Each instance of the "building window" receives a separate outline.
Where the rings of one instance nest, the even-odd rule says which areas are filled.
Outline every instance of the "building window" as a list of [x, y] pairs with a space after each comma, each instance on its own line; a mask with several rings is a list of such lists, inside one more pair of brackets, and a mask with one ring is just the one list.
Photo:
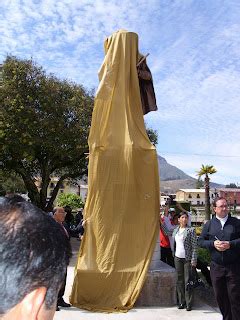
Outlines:
[[204, 205], [204, 202], [202, 200], [202, 205]]
[[197, 194], [197, 198], [200, 198], [200, 196], [201, 195]]
[[200, 205], [200, 201], [197, 201], [197, 205]]
[[188, 198], [192, 198], [191, 194], [189, 194]]

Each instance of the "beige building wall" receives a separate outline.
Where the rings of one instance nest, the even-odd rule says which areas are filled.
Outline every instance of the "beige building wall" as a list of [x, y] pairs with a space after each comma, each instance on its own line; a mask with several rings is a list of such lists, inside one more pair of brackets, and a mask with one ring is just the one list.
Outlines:
[[[71, 193], [75, 194], [80, 195], [83, 201], [85, 201], [87, 196], [88, 186], [83, 180], [80, 180], [75, 184], [72, 183], [66, 179], [66, 180], [63, 181], [58, 192], [57, 198], [60, 193]], [[51, 181], [49, 184], [47, 192], [47, 197], [50, 198], [55, 187], [59, 179], [57, 178], [59, 177], [51, 177]], [[38, 188], [39, 189], [40, 189], [41, 181], [38, 179], [37, 178], [35, 183]], [[57, 200], [55, 200], [54, 203], [55, 206], [57, 201]]]
[[[185, 201], [189, 202], [193, 205], [204, 205], [205, 203], [205, 189], [181, 189], [177, 191], [176, 196], [176, 201]], [[210, 193], [210, 197], [211, 199], [211, 195]]]

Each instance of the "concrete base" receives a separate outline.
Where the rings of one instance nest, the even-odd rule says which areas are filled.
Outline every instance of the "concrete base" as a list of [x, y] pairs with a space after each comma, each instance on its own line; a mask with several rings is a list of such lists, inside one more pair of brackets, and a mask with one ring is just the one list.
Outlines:
[[141, 292], [136, 302], [135, 306], [171, 306], [176, 305], [176, 276], [175, 269], [169, 266], [161, 261], [159, 261], [159, 267], [155, 270], [149, 270], [145, 283]]
[[172, 306], [176, 304], [176, 273], [175, 269], [160, 260], [160, 248], [159, 239], [158, 237], [147, 276], [145, 283], [139, 296], [134, 306], [162, 306], [166, 307], [168, 306]]

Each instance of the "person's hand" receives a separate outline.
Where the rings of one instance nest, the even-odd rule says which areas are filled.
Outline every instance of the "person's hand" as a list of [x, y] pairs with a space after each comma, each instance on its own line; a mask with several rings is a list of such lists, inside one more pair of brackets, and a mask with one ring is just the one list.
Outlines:
[[83, 227], [89, 223], [90, 219], [91, 218], [86, 218], [88, 219], [84, 219], [82, 222], [82, 225]]
[[219, 251], [223, 251], [221, 245], [221, 241], [219, 240], [215, 240], [214, 243], [214, 247]]
[[225, 251], [226, 250], [230, 249], [230, 245], [229, 241], [222, 241], [222, 247]]
[[230, 248], [230, 243], [228, 241], [224, 241], [216, 240], [214, 242], [214, 247], [219, 251], [224, 251]]

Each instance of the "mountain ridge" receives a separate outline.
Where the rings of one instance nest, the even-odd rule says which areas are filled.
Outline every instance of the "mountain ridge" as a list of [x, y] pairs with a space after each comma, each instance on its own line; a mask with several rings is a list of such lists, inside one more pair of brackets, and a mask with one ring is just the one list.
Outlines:
[[[160, 179], [160, 184], [161, 192], [172, 193], [176, 193], [177, 190], [187, 188], [196, 188], [197, 179], [192, 177], [188, 175], [183, 171], [177, 167], [170, 164], [169, 164], [165, 158], [159, 155], [158, 156], [159, 173]], [[210, 187], [213, 188], [218, 188], [224, 186], [224, 185], [212, 182], [210, 182]]]

